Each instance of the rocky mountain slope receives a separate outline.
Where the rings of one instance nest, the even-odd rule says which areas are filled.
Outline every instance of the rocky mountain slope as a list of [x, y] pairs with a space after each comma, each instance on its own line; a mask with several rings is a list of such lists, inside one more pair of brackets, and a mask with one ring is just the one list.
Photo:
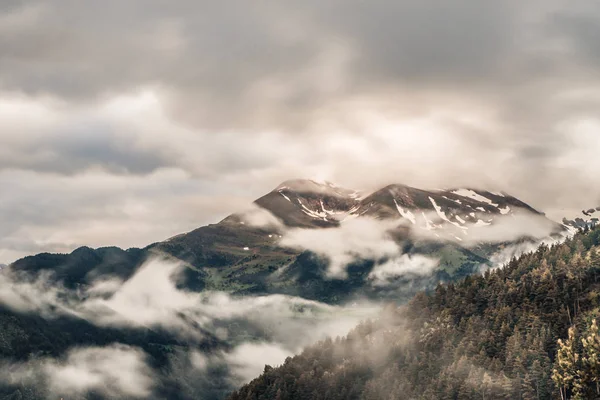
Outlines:
[[[537, 240], [564, 232], [564, 227], [550, 221], [532, 207], [509, 195], [469, 189], [460, 189], [428, 191], [397, 184], [387, 186], [368, 195], [331, 184], [305, 180], [291, 180], [283, 183], [269, 193], [255, 201], [255, 208], [249, 211], [233, 214], [221, 221], [140, 249], [103, 248], [99, 249], [81, 248], [70, 254], [41, 254], [18, 260], [10, 266], [14, 269], [34, 274], [51, 270], [55, 279], [71, 286], [89, 284], [99, 277], [114, 276], [127, 280], [147, 258], [159, 255], [181, 260], [186, 266], [183, 285], [191, 290], [220, 290], [240, 294], [281, 293], [334, 303], [356, 296], [382, 296], [381, 291], [366, 284], [367, 276], [377, 261], [356, 255], [351, 262], [348, 279], [334, 279], [324, 275], [329, 260], [310, 249], [282, 245], [282, 240], [290, 230], [337, 229], [352, 220], [365, 219], [389, 223], [387, 234], [407, 254], [424, 254], [439, 259], [439, 268], [431, 274], [410, 277], [411, 291], [406, 296], [419, 289], [434, 285], [436, 281], [455, 279], [469, 274], [486, 265], [492, 266], [491, 257], [514, 243]], [[524, 215], [531, 217], [544, 226], [542, 234], [512, 234], [510, 238], [490, 238], [485, 235], [497, 225], [504, 230], [506, 225]], [[397, 285], [405, 287], [402, 277]]]
[[[398, 184], [390, 185], [367, 195], [357, 191], [342, 188], [327, 182], [323, 183], [307, 180], [294, 180], [285, 182], [268, 194], [258, 199], [255, 203], [277, 217], [287, 226], [300, 227], [317, 227], [334, 226], [348, 219], [363, 216], [378, 218], [402, 218], [414, 224], [433, 229], [451, 224], [463, 230], [472, 224], [479, 225], [492, 223], [495, 215], [513, 215], [515, 211], [528, 212], [534, 214], [542, 214], [527, 204], [507, 194], [467, 189], [436, 190], [429, 191]], [[438, 216], [428, 217], [433, 212]], [[432, 219], [437, 220], [435, 225]]]
[[297, 179], [284, 182], [271, 192], [256, 200], [255, 204], [268, 211], [285, 225], [289, 227], [328, 227], [337, 225], [350, 215], [355, 215], [360, 203], [361, 192], [342, 188], [330, 183], [319, 183], [314, 181]]

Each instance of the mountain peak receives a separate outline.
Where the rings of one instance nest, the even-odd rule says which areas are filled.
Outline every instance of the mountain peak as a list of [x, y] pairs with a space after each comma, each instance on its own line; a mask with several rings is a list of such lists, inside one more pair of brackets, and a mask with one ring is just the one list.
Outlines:
[[402, 183], [390, 184], [365, 196], [360, 192], [346, 189], [329, 182], [321, 182], [309, 179], [293, 179], [284, 182], [271, 192], [254, 202], [271, 213], [286, 225], [296, 227], [317, 227], [336, 226], [345, 220], [362, 216], [378, 219], [405, 219], [414, 225], [423, 225], [427, 228], [442, 227], [458, 228], [463, 235], [471, 225], [475, 227], [490, 225], [494, 219], [524, 211], [542, 215], [527, 204], [503, 192], [493, 192], [479, 189], [463, 188], [427, 190], [412, 187]]
[[321, 181], [310, 179], [302, 179], [293, 179], [287, 180], [283, 182], [275, 188], [275, 191], [286, 190], [286, 189], [298, 192], [319, 192], [328, 191], [333, 189], [337, 189], [348, 190], [340, 187], [328, 181]]
[[292, 179], [282, 183], [269, 193], [255, 201], [258, 206], [267, 210], [287, 226], [304, 227], [315, 227], [334, 226], [338, 224], [339, 219], [346, 215], [356, 204], [362, 196], [360, 192], [340, 187], [330, 182], [321, 182], [309, 179]]

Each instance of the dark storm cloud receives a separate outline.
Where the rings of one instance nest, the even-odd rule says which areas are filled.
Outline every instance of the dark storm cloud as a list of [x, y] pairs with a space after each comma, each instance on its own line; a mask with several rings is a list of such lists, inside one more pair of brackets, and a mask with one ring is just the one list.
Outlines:
[[[195, 100], [186, 107], [222, 125], [237, 125], [266, 103], [277, 111], [295, 114], [297, 108], [310, 110], [345, 96], [376, 91], [428, 86], [443, 90], [448, 87], [463, 91], [478, 90], [480, 86], [497, 89], [501, 84], [530, 82], [532, 69], [556, 62], [546, 52], [543, 34], [551, 29], [555, 40], [568, 40], [583, 61], [595, 52], [594, 41], [598, 11], [592, 3], [580, 2], [565, 9], [550, 3], [499, 2], [463, 0], [446, 3], [413, 0], [394, 2], [379, 0], [367, 2], [361, 0], [322, 2], [312, 1], [286, 4], [230, 1], [224, 2], [101, 2], [65, 0], [57, 3], [27, 1], [5, 13], [0, 44], [4, 87], [36, 94], [45, 93], [85, 99], [133, 89], [144, 84], [159, 84], [173, 90], [173, 96], [182, 100]], [[350, 58], [339, 72], [346, 79], [331, 90], [322, 90], [318, 81], [296, 81], [304, 72], [320, 67], [319, 58], [337, 46], [346, 47]], [[258, 103], [253, 95], [267, 94], [255, 88], [268, 81], [287, 86], [283, 97], [270, 98], [268, 94]], [[536, 72], [553, 73], [551, 66]]]
[[49, 132], [42, 137], [12, 147], [9, 153], [0, 159], [0, 169], [9, 168], [27, 169], [49, 173], [72, 174], [96, 167], [115, 173], [124, 174], [147, 174], [158, 169], [173, 166], [175, 157], [167, 151], [159, 149], [145, 149], [138, 145], [133, 138], [122, 133], [116, 132], [111, 127], [97, 124], [85, 124], [87, 125], [68, 127], [69, 131], [56, 132]]
[[[432, 1], [353, 1], [309, 2], [294, 4], [232, 2], [118, 2], [63, 1], [59, 3], [26, 2], [19, 8], [12, 8], [5, 16], [0, 42], [2, 83], [6, 89], [87, 100], [112, 93], [126, 92], [142, 85], [157, 84], [170, 91], [176, 113], [202, 126], [245, 127], [255, 125], [288, 129], [296, 124], [310, 125], [312, 121], [302, 121], [322, 107], [349, 97], [378, 92], [393, 96], [393, 91], [425, 86], [439, 88], [467, 85], [461, 91], [482, 84], [489, 87], [490, 79], [514, 79], [511, 63], [522, 47], [519, 42], [525, 28], [519, 21], [526, 8], [515, 2], [476, 2], [464, 0], [442, 4]], [[321, 72], [333, 63], [341, 64], [329, 75]]]
[[157, 84], [173, 91], [175, 97], [190, 102], [187, 107], [210, 118], [217, 117], [222, 121], [236, 119], [231, 115], [222, 115], [228, 108], [238, 112], [241, 107], [251, 107], [252, 103], [244, 97], [247, 86], [268, 76], [286, 73], [302, 66], [305, 60], [310, 58], [315, 49], [302, 43], [288, 42], [279, 35], [272, 22], [278, 15], [265, 5], [238, 2], [224, 3], [183, 1], [174, 4], [161, 1], [135, 2], [110, 1], [101, 3], [86, 1], [64, 1], [54, 4], [29, 2], [7, 15], [0, 46], [0, 51], [4, 56], [0, 65], [3, 71], [3, 86], [10, 90], [23, 90], [32, 94], [48, 94], [81, 100], [88, 100], [113, 93], [126, 92], [144, 84]]
[[527, 119], [533, 118], [528, 110], [551, 93], [581, 78], [597, 61], [595, 40], [600, 12], [593, 2], [581, 2], [567, 7], [561, 2], [503, 2], [460, 0], [445, 4], [435, 1], [313, 1], [286, 4], [231, 1], [219, 2], [108, 1], [103, 3], [65, 0], [54, 4], [30, 1], [9, 9], [0, 21], [1, 87], [37, 95], [48, 94], [76, 101], [89, 101], [118, 93], [126, 93], [148, 84], [164, 89], [173, 116], [198, 128], [277, 129], [292, 133], [313, 127], [323, 109], [334, 108], [352, 98], [367, 96], [398, 105], [385, 112], [392, 114], [404, 112], [407, 96], [414, 96], [412, 107], [423, 114], [438, 106], [422, 98], [427, 91], [492, 103], [498, 112]]

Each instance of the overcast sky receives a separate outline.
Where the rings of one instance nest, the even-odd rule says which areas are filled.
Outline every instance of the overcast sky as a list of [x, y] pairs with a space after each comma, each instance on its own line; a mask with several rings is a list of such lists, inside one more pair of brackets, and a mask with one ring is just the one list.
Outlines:
[[323, 178], [353, 188], [368, 189], [394, 182], [426, 188], [469, 186], [508, 191], [555, 218], [600, 204], [600, 45], [600, 2], [595, 0], [565, 1], [408, 0], [199, 1], [117, 0], [0, 1], [0, 263], [41, 251], [69, 251], [80, 245], [142, 246], [223, 218], [291, 177]]

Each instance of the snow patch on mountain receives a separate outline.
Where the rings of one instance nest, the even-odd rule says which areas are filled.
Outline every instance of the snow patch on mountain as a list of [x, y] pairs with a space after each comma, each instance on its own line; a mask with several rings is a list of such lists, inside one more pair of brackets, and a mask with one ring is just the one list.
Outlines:
[[446, 196], [442, 196], [443, 198], [447, 200], [452, 201], [460, 205], [462, 205], [462, 202], [458, 199], [456, 199], [450, 198]]
[[486, 203], [492, 206], [497, 207], [498, 207], [498, 204], [494, 203], [493, 201], [470, 189], [458, 189], [453, 191], [452, 192], [452, 193], [462, 197], [465, 197], [476, 200], [476, 201]]
[[282, 191], [282, 190], [277, 191], [284, 197], [287, 201], [292, 202], [289, 197], [285, 195]]
[[298, 199], [298, 203], [301, 205], [302, 209], [303, 212], [309, 216], [315, 218], [322, 219], [327, 222], [327, 213], [323, 212], [317, 211], [312, 210], [305, 205], [304, 204], [301, 199]]
[[400, 207], [397, 202], [394, 198], [394, 202], [397, 209], [400, 215], [404, 218], [408, 219], [413, 225], [416, 224], [416, 219], [413, 213], [409, 210], [405, 210], [401, 207]]
[[430, 195], [429, 199], [431, 202], [438, 215], [442, 220], [446, 221], [455, 226], [461, 229], [468, 229], [455, 222], [450, 220], [442, 209]]

